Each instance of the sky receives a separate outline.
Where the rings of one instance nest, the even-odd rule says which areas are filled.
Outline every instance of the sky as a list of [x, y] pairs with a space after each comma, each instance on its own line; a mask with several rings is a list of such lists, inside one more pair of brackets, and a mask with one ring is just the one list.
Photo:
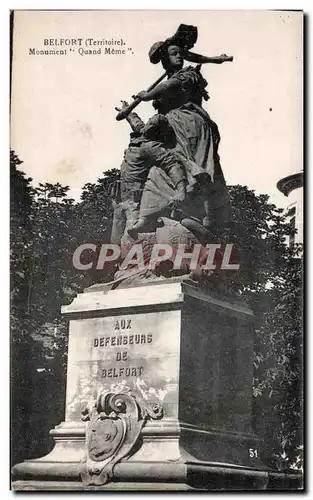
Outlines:
[[[128, 144], [130, 128], [126, 121], [116, 121], [114, 108], [122, 98], [130, 101], [133, 94], [145, 89], [163, 73], [161, 65], [151, 65], [148, 56], [149, 47], [156, 41], [163, 40], [174, 33], [180, 23], [192, 24], [198, 27], [198, 40], [193, 51], [209, 56], [225, 53], [234, 57], [233, 62], [220, 65], [207, 64], [202, 66], [202, 73], [208, 82], [209, 101], [203, 105], [219, 127], [221, 136], [220, 155], [227, 184], [243, 184], [259, 193], [267, 193], [278, 206], [286, 207], [288, 200], [276, 188], [277, 181], [284, 176], [300, 171], [303, 163], [302, 96], [302, 13], [288, 11], [186, 11], [15, 11], [11, 113], [11, 146], [23, 161], [22, 169], [35, 182], [58, 182], [71, 186], [70, 195], [78, 200], [83, 185], [88, 182], [96, 182], [103, 171], [120, 166], [124, 150]], [[29, 55], [29, 49], [60, 49], [60, 47], [44, 46], [44, 39], [61, 39], [78, 38], [105, 41], [124, 41], [125, 54], [79, 55], [77, 45], [72, 52], [67, 46], [67, 55]], [[145, 121], [154, 113], [151, 103], [142, 103], [136, 110]]]

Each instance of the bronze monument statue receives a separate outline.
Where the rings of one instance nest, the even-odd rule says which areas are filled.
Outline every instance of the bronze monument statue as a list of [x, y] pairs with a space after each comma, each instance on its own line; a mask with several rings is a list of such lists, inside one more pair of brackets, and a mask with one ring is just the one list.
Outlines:
[[[165, 41], [154, 43], [149, 52], [150, 61], [154, 64], [161, 63], [166, 72], [146, 91], [139, 91], [130, 105], [124, 101], [118, 111], [117, 120], [127, 119], [132, 129], [130, 145], [126, 151], [121, 168], [120, 189], [115, 197], [115, 208], [111, 242], [129, 246], [138, 240], [144, 243], [153, 234], [158, 242], [158, 228], [163, 225], [172, 226], [180, 226], [182, 233], [191, 232], [197, 242], [204, 244], [209, 241], [213, 230], [222, 236], [223, 231], [231, 219], [230, 203], [218, 152], [220, 137], [217, 125], [202, 106], [202, 101], [210, 99], [206, 90], [207, 83], [201, 73], [201, 64], [210, 63], [220, 64], [234, 59], [225, 55], [209, 57], [190, 52], [197, 39], [197, 27], [181, 24], [176, 33]], [[133, 110], [142, 101], [152, 101], [154, 107], [157, 112], [146, 125]], [[184, 60], [198, 64], [184, 67]]]

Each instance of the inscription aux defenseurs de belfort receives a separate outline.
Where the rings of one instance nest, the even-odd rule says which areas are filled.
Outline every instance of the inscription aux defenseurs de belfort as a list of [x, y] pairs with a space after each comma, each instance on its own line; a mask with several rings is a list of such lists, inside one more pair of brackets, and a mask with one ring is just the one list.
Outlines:
[[[100, 348], [121, 347], [121, 350], [124, 346], [150, 344], [153, 342], [153, 337], [151, 333], [145, 334], [137, 334], [132, 332], [132, 319], [122, 319], [116, 321], [114, 329], [114, 334], [109, 336], [97, 337], [93, 339], [93, 348]], [[143, 375], [144, 366], [125, 366], [125, 363], [128, 363], [128, 351], [124, 349], [123, 350], [117, 351], [115, 359], [116, 363], [123, 363], [123, 365], [102, 369], [101, 374], [102, 378], [139, 377]]]

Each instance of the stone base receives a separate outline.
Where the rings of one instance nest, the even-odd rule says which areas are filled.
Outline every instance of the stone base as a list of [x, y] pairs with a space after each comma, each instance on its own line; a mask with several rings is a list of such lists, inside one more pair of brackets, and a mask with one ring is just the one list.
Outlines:
[[85, 486], [82, 482], [69, 479], [42, 480], [38, 479], [20, 480], [12, 482], [12, 490], [17, 491], [121, 491], [125, 492], [136, 491], [252, 491], [260, 490], [295, 491], [302, 490], [302, 476], [297, 473], [271, 473], [255, 470], [202, 463], [175, 464], [157, 463], [150, 467], [142, 462], [136, 462], [126, 466], [126, 464], [119, 464], [116, 468], [116, 472], [113, 481], [106, 485], [100, 486]]
[[[73, 491], [116, 490], [183, 490], [229, 491], [236, 490], [295, 490], [301, 488], [301, 475], [277, 473], [270, 470], [261, 461], [262, 443], [253, 433], [251, 427], [253, 336], [252, 311], [237, 298], [215, 297], [208, 291], [201, 290], [190, 283], [173, 282], [109, 291], [97, 289], [79, 295], [70, 306], [62, 309], [70, 320], [66, 420], [50, 432], [56, 445], [47, 456], [34, 460], [28, 460], [14, 467], [12, 488], [16, 491], [37, 490]], [[145, 421], [129, 453], [124, 453], [115, 464], [110, 478], [97, 484], [82, 479], [82, 464], [90, 449], [86, 439], [87, 420], [81, 421], [81, 412], [97, 394], [121, 394], [121, 388], [130, 388], [135, 396], [147, 402], [157, 403], [163, 410], [162, 419]], [[136, 418], [127, 429], [129, 433], [137, 423]], [[118, 452], [117, 448], [108, 455], [109, 461]], [[99, 445], [103, 445], [104, 439], [100, 432]], [[98, 468], [99, 462], [93, 464]]]
[[224, 453], [227, 448], [231, 450], [245, 448], [247, 440], [257, 446], [256, 438], [252, 436], [224, 435], [218, 432], [196, 429], [189, 425], [169, 420], [161, 422], [150, 422], [143, 430], [138, 449], [132, 456], [116, 464], [114, 468], [112, 481], [103, 486], [88, 486], [82, 483], [80, 475], [81, 461], [85, 453], [85, 428], [81, 425], [63, 423], [51, 432], [55, 440], [55, 448], [46, 456], [40, 459], [28, 460], [13, 467], [14, 481], [11, 488], [15, 491], [133, 491], [181, 491], [194, 490], [217, 491], [254, 490], [300, 490], [302, 477], [298, 472], [290, 474], [276, 473], [263, 466], [256, 468], [241, 466], [209, 460], [202, 460], [192, 455], [187, 451], [195, 442], [195, 452], [198, 457], [204, 456], [208, 458], [216, 456], [216, 448], [220, 446]]

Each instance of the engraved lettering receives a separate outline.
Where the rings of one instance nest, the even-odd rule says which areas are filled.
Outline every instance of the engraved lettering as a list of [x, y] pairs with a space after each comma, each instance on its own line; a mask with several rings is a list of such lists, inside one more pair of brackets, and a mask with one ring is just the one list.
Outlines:
[[92, 342], [93, 342], [93, 347], [105, 347], [116, 346], [127, 345], [153, 343], [153, 334], [134, 334], [132, 335], [123, 335], [108, 337], [104, 337], [94, 338]]
[[144, 369], [142, 365], [141, 367], [121, 367], [117, 368], [115, 367], [106, 369], [102, 369], [102, 377], [104, 378], [108, 378], [129, 377], [137, 377], [142, 375]]

